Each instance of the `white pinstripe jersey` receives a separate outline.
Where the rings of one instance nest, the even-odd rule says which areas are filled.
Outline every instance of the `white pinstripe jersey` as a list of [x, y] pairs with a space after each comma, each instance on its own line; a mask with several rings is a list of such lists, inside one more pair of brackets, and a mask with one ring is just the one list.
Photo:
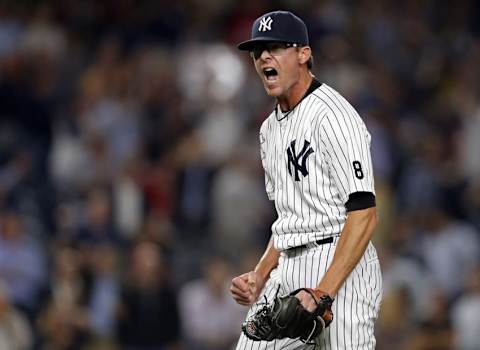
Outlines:
[[278, 217], [272, 226], [275, 249], [282, 250], [340, 234], [346, 221], [347, 214], [345, 206], [350, 194], [356, 192], [374, 192], [374, 183], [370, 150], [370, 135], [364, 123], [352, 106], [337, 92], [326, 84], [322, 84], [306, 96], [290, 112], [282, 113], [278, 105], [263, 123], [260, 130], [260, 143], [262, 164], [265, 171], [266, 192], [270, 200], [274, 200]]

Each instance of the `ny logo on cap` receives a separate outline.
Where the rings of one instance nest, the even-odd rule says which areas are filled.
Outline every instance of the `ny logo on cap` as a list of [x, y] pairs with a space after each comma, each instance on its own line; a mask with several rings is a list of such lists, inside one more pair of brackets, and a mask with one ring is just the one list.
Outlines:
[[267, 31], [271, 30], [271, 26], [273, 21], [270, 16], [266, 18], [265, 17], [261, 19], [260, 24], [258, 30], [263, 32], [269, 30]]

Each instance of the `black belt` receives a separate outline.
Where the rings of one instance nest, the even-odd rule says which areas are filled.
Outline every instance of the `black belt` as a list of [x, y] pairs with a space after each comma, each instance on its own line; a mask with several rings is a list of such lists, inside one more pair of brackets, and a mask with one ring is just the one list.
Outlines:
[[315, 246], [323, 245], [326, 244], [333, 243], [334, 239], [333, 237], [330, 237], [323, 239], [313, 242], [302, 245], [289, 248], [287, 250], [299, 249], [308, 248]]

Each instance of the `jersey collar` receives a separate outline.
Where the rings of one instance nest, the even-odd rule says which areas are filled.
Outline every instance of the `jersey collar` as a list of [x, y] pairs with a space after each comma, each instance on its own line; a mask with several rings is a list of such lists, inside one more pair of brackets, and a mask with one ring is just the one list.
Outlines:
[[288, 116], [305, 98], [323, 84], [314, 77], [309, 87], [302, 98], [301, 98], [295, 106], [288, 111], [286, 112], [282, 112], [278, 103], [276, 104], [275, 109], [275, 114], [277, 121], [280, 121]]

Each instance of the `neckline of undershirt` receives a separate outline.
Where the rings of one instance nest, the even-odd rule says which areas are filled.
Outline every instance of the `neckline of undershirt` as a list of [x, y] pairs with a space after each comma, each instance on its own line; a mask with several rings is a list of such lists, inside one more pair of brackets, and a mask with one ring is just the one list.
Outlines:
[[285, 112], [282, 112], [278, 103], [276, 104], [275, 109], [275, 114], [277, 121], [280, 121], [288, 117], [291, 112], [309, 95], [319, 87], [323, 84], [319, 81], [314, 77], [313, 77], [312, 81], [309, 87], [302, 98], [298, 101], [296, 105], [292, 107], [289, 111]]

